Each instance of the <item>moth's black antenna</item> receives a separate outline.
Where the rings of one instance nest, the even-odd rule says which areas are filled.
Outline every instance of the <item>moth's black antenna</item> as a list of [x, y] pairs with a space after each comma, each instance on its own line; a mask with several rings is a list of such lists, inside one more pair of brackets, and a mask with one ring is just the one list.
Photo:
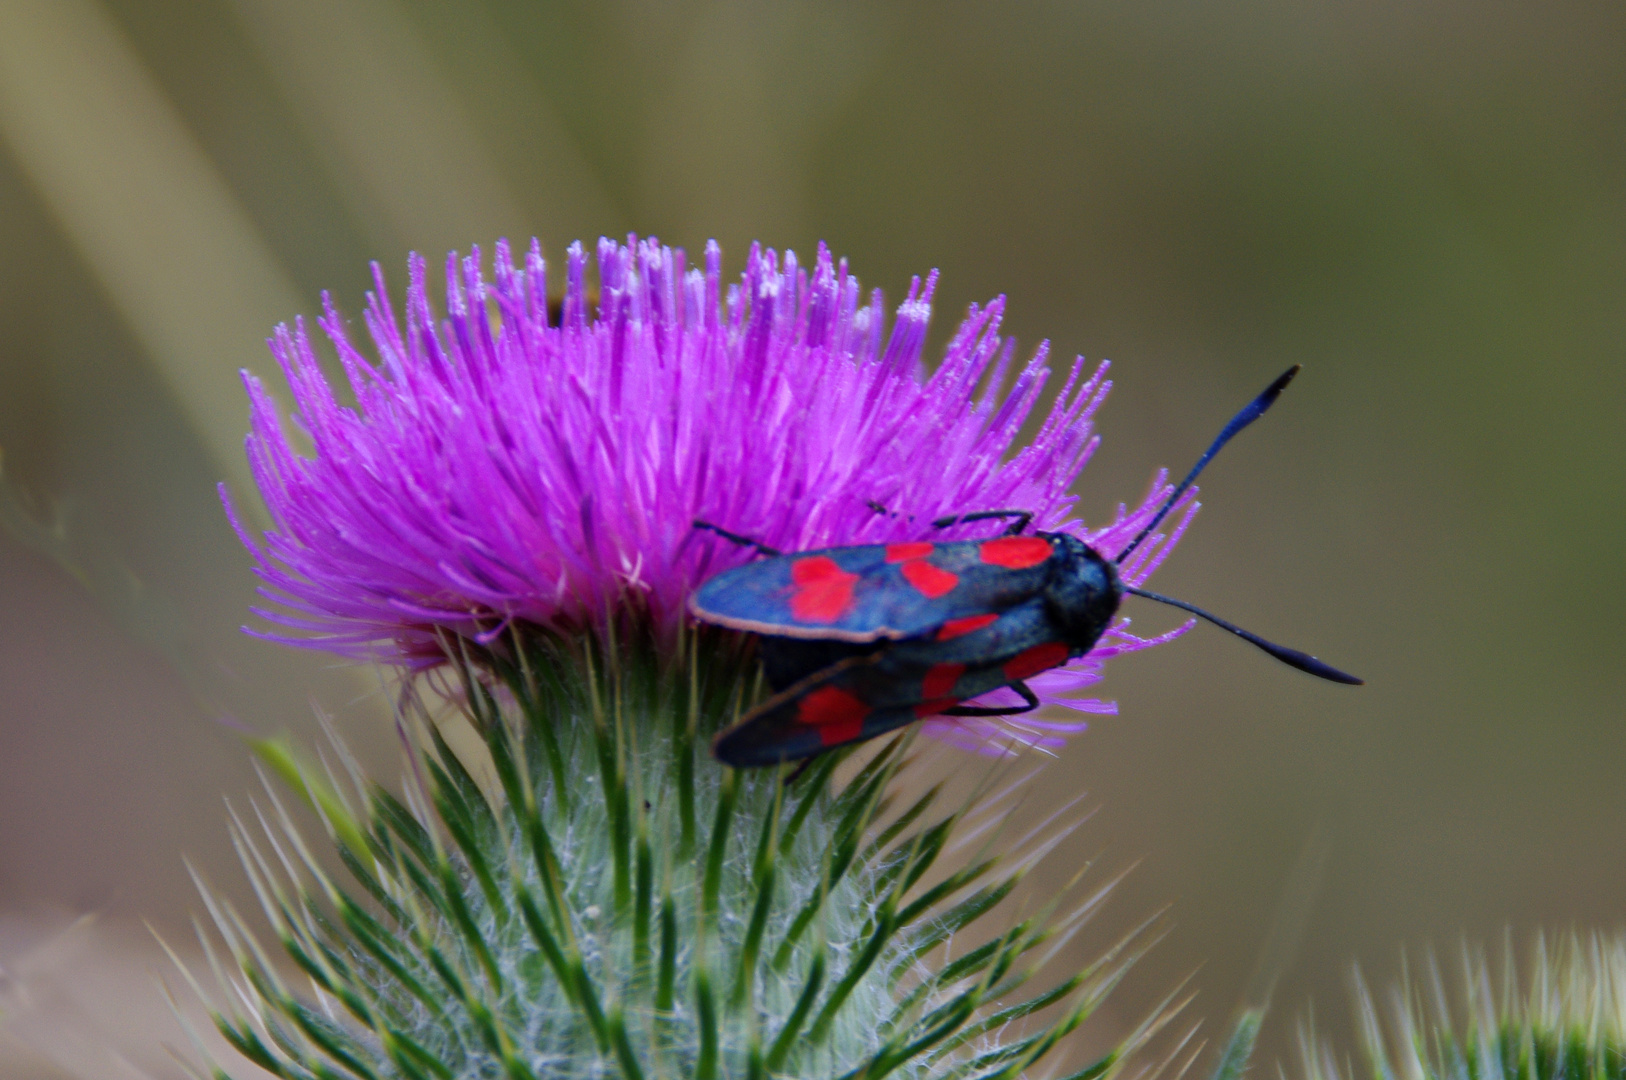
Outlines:
[[1171, 494], [1152, 520], [1116, 557], [1115, 561], [1120, 563], [1132, 553], [1161, 522], [1198, 476], [1226, 443], [1265, 412], [1301, 369], [1301, 365], [1295, 364], [1272, 382], [1269, 386], [1246, 406], [1228, 423], [1186, 476]]
[[1350, 685], [1364, 685], [1364, 680], [1336, 669], [1303, 652], [1275, 644], [1191, 604], [1125, 584], [1124, 592], [1173, 606], [1198, 616], [1244, 639], [1280, 661], [1307, 673], [1327, 680]]

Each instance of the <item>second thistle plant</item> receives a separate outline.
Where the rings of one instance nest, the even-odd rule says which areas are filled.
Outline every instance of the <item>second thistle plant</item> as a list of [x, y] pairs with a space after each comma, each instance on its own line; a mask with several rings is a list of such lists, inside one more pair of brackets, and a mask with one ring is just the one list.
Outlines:
[[[1499, 974], [1484, 950], [1463, 945], [1453, 991], [1434, 954], [1426, 955], [1421, 971], [1407, 966], [1400, 983], [1390, 989], [1383, 1009], [1356, 972], [1356, 1009], [1364, 1073], [1388, 1080], [1617, 1080], [1626, 1079], [1626, 938], [1619, 933], [1573, 933], [1535, 936], [1521, 978], [1511, 938], [1505, 942]], [[1307, 1080], [1338, 1080], [1359, 1070], [1306, 1028], [1300, 1032], [1301, 1063], [1297, 1075]]]

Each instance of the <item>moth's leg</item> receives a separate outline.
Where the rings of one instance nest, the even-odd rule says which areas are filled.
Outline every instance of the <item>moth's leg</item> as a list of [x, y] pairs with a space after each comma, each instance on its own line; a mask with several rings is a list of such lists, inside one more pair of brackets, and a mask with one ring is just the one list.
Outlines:
[[729, 541], [738, 545], [753, 548], [765, 556], [774, 557], [782, 556], [783, 552], [777, 549], [732, 532], [700, 519], [695, 519], [691, 524], [696, 528], [711, 531]]
[[898, 511], [891, 510], [883, 504], [876, 500], [866, 500], [865, 505], [874, 512], [881, 515], [913, 521], [914, 519], [912, 515], [908, 515]]
[[1015, 715], [1032, 711], [1040, 707], [1040, 701], [1024, 681], [1017, 680], [1007, 685], [1025, 700], [1024, 706], [997, 707], [957, 706], [943, 710], [942, 715], [976, 717]]
[[790, 773], [785, 776], [781, 785], [787, 790], [805, 773], [819, 755], [815, 754], [804, 758]]
[[1025, 531], [1034, 516], [1034, 512], [1021, 510], [990, 510], [946, 517], [932, 521], [934, 528], [943, 528], [958, 524], [982, 520], [1010, 518], [1016, 519], [1005, 531], [1003, 535], [1017, 535]]

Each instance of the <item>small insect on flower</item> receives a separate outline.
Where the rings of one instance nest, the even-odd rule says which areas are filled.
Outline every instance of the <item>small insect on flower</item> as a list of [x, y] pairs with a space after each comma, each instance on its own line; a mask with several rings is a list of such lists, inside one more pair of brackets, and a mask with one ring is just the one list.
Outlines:
[[[1229, 422], [1147, 525], [1124, 548], [1109, 556], [1067, 532], [1025, 532], [1034, 515], [1028, 511], [988, 509], [932, 521], [935, 529], [982, 520], [1011, 520], [1000, 536], [979, 540], [874, 544], [786, 554], [702, 520], [694, 524], [768, 557], [714, 575], [694, 593], [689, 608], [701, 620], [760, 635], [759, 651], [773, 695], [716, 737], [714, 754], [733, 767], [770, 766], [875, 737], [927, 716], [1007, 716], [1036, 709], [1041, 704], [1024, 680], [1090, 651], [1106, 630], [1126, 593], [1178, 607], [1243, 638], [1292, 667], [1330, 681], [1356, 685], [1363, 682], [1308, 655], [1270, 642], [1190, 604], [1128, 585], [1117, 568], [1153, 531], [1224, 445], [1267, 410], [1300, 369], [1297, 364], [1279, 377]], [[961, 703], [1003, 687], [1016, 691], [1026, 704], [1009, 707], [966, 706]]]

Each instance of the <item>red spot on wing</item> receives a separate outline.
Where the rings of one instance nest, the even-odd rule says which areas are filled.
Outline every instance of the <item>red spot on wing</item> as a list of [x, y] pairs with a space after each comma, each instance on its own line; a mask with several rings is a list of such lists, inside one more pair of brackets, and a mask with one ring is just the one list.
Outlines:
[[917, 718], [922, 719], [937, 715], [945, 710], [958, 704], [960, 700], [953, 698], [943, 698], [934, 700], [925, 701], [912, 706], [912, 711]]
[[1015, 680], [1023, 679], [1060, 665], [1068, 659], [1069, 647], [1060, 642], [1047, 642], [1030, 648], [1017, 655], [1003, 665], [1002, 672], [1008, 679]]
[[940, 568], [922, 559], [913, 559], [902, 563], [899, 570], [908, 582], [929, 599], [936, 599], [953, 590], [959, 581], [958, 575]]
[[923, 697], [929, 699], [952, 697], [955, 684], [966, 669], [965, 665], [947, 663], [935, 665], [927, 671], [923, 679], [922, 688]]
[[823, 746], [831, 746], [855, 740], [861, 733], [863, 720], [870, 712], [869, 705], [854, 695], [836, 686], [824, 686], [803, 696], [797, 704], [797, 722], [817, 728]]
[[979, 548], [979, 556], [982, 562], [1011, 569], [1022, 569], [1037, 565], [1049, 559], [1052, 554], [1052, 547], [1049, 541], [1039, 537], [1016, 536], [999, 538], [983, 542]]
[[789, 599], [793, 618], [799, 621], [821, 623], [833, 622], [849, 609], [858, 575], [845, 571], [832, 559], [826, 556], [809, 556], [795, 561], [792, 565], [792, 579], [796, 589]]
[[935, 546], [932, 542], [908, 542], [888, 545], [886, 549], [886, 562], [895, 563], [924, 558], [934, 550]]
[[940, 627], [935, 639], [941, 641], [948, 640], [974, 632], [998, 620], [999, 616], [993, 613], [988, 613], [949, 620]]

